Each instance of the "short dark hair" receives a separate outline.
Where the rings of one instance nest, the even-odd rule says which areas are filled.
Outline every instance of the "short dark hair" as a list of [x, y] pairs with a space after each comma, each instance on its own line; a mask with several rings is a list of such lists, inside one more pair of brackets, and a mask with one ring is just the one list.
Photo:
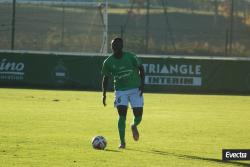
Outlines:
[[123, 47], [123, 39], [119, 37], [114, 38], [111, 42], [112, 49], [113, 48], [118, 49], [122, 49]]

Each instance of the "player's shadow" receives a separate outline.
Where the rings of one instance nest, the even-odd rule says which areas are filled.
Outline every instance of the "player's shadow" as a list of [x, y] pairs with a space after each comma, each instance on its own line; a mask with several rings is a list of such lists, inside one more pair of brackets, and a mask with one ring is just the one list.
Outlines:
[[244, 163], [232, 161], [222, 161], [221, 159], [211, 158], [202, 157], [189, 155], [181, 154], [170, 153], [165, 151], [153, 150], [142, 150], [130, 149], [126, 149], [128, 150], [142, 152], [147, 153], [160, 155], [165, 156], [174, 156], [179, 158], [183, 158], [195, 160], [198, 160], [211, 162], [223, 164], [231, 164], [244, 167], [250, 167], [250, 164], [248, 163]]
[[105, 151], [110, 152], [120, 152], [122, 151], [110, 149], [105, 149]]

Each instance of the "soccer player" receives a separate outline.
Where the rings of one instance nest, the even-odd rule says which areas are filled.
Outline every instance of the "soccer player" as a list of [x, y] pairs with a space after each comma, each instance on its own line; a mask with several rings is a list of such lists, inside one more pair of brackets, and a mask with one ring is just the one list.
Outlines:
[[106, 106], [106, 92], [109, 78], [113, 77], [114, 82], [115, 96], [115, 106], [117, 109], [119, 115], [118, 124], [118, 128], [120, 140], [119, 148], [123, 150], [126, 146], [125, 139], [125, 133], [126, 117], [129, 103], [133, 110], [134, 117], [133, 122], [131, 125], [131, 128], [134, 140], [137, 141], [139, 140], [139, 133], [137, 127], [140, 123], [142, 119], [143, 109], [143, 103], [144, 77], [144, 69], [140, 60], [133, 54], [129, 52], [123, 52], [123, 40], [120, 38], [114, 38], [111, 43], [111, 47], [113, 52], [113, 54], [106, 59], [103, 64], [102, 71], [103, 79], [102, 83], [103, 97], [103, 105]]

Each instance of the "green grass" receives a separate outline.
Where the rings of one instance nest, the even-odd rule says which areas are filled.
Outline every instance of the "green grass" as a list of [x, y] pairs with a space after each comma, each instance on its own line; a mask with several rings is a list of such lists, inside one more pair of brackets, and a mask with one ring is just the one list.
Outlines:
[[[15, 89], [0, 89], [0, 166], [6, 167], [15, 166], [25, 166], [46, 167], [50, 166], [67, 167], [103, 167], [138, 167], [195, 166], [199, 167], [204, 166], [208, 167], [213, 166], [249, 166], [249, 161], [241, 161], [225, 163], [221, 161], [221, 152], [222, 148], [239, 148], [250, 149], [250, 96], [232, 96], [198, 95], [160, 94], [145, 94], [145, 108], [143, 121], [139, 128], [141, 135], [140, 142], [133, 142], [129, 126], [132, 119], [132, 112], [128, 112], [126, 134], [127, 150], [118, 150], [117, 114], [113, 106], [113, 94], [108, 92], [108, 106], [104, 108], [101, 103], [101, 92], [73, 91], [58, 91]], [[109, 142], [106, 151], [98, 151], [91, 148], [91, 138], [98, 134], [105, 136]]]

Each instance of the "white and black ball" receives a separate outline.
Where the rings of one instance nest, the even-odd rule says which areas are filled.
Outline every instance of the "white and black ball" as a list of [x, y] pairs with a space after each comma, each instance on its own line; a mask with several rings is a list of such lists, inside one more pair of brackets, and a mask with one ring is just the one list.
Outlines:
[[103, 150], [106, 148], [107, 144], [107, 140], [102, 136], [95, 136], [94, 138], [93, 136], [92, 142], [92, 146], [94, 149]]

